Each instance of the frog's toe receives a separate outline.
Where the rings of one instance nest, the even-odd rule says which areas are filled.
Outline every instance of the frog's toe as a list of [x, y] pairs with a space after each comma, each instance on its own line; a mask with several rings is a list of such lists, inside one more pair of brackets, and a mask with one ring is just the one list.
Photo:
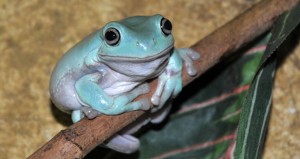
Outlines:
[[166, 86], [167, 79], [165, 74], [163, 74], [159, 76], [158, 81], [157, 87], [154, 93], [151, 98], [151, 102], [155, 105], [159, 105], [160, 103], [161, 96], [164, 90], [165, 84]]
[[82, 114], [81, 110], [73, 110], [71, 116], [73, 124], [74, 123], [78, 122], [80, 120], [84, 117], [83, 112]]
[[143, 110], [149, 110], [151, 106], [151, 104], [149, 100], [145, 98], [141, 99], [139, 102], [141, 103], [141, 107], [139, 107]]
[[132, 153], [138, 150], [140, 146], [140, 143], [138, 139], [133, 136], [126, 134], [122, 135], [117, 135], [110, 140], [105, 145], [105, 146], [110, 148], [116, 151], [128, 154]]
[[145, 83], [141, 85], [136, 88], [136, 91], [141, 94], [144, 94], [150, 92], [150, 88], [149, 84]]
[[84, 106], [80, 108], [82, 109], [81, 110], [88, 119], [93, 119], [99, 115], [101, 113], [96, 110], [90, 107]]
[[188, 75], [193, 76], [194, 76], [197, 74], [197, 70], [195, 67], [194, 68], [193, 61], [200, 59], [200, 54], [194, 50], [190, 48], [182, 48], [184, 49], [179, 49], [180, 55], [183, 60], [187, 70]]
[[150, 88], [148, 84], [146, 83], [144, 84], [143, 84], [137, 87], [129, 92], [127, 92], [121, 95], [114, 100], [116, 101], [122, 105], [126, 104], [133, 100], [137, 97], [142, 94], [148, 93], [150, 90]]
[[126, 96], [128, 97], [132, 100], [138, 96], [142, 94], [148, 93], [150, 90], [149, 84], [145, 83], [145, 84], [140, 85], [131, 91], [127, 93], [125, 93], [125, 97]]
[[157, 95], [153, 95], [151, 98], [151, 102], [155, 105], [159, 105], [160, 98], [161, 97]]
[[173, 80], [168, 82], [168, 84], [166, 84], [163, 92], [160, 99], [160, 104], [159, 108], [163, 106], [170, 98], [171, 97], [175, 98], [180, 92], [182, 88], [182, 84], [181, 77], [173, 77]]
[[188, 75], [193, 76], [197, 74], [197, 70], [194, 66], [193, 64], [186, 64], [187, 70]]
[[149, 110], [151, 106], [151, 104], [149, 100], [145, 98], [143, 98], [143, 99], [129, 103], [124, 106], [126, 110], [125, 111], [140, 110]]
[[192, 49], [190, 49], [187, 51], [187, 55], [193, 60], [197, 60], [200, 59], [200, 54]]

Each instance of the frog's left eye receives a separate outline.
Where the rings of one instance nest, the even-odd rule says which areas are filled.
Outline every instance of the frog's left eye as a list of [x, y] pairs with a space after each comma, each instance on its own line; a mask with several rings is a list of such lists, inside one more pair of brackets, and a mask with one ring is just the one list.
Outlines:
[[121, 36], [120, 38], [120, 34], [118, 30], [114, 28], [110, 28], [106, 30], [104, 37], [107, 44], [113, 46], [118, 44], [120, 40]]
[[171, 34], [172, 30], [172, 24], [168, 19], [164, 18], [162, 18], [161, 21], [160, 26], [162, 31], [166, 36]]

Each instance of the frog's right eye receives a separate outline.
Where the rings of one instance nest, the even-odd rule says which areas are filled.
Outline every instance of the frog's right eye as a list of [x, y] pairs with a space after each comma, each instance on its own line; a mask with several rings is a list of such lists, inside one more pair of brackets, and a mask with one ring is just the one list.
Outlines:
[[120, 38], [120, 34], [118, 30], [114, 28], [108, 28], [105, 33], [104, 38], [106, 42], [108, 45], [113, 46], [117, 45], [119, 43], [121, 36]]
[[164, 18], [162, 18], [160, 24], [161, 29], [164, 35], [168, 36], [169, 35], [172, 33], [172, 24], [168, 19]]

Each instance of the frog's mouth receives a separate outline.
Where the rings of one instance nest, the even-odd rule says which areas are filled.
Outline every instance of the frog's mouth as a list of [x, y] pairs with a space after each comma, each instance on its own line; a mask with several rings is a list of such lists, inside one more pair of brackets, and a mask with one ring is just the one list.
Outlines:
[[174, 49], [174, 46], [172, 45], [159, 53], [152, 56], [150, 56], [143, 58], [121, 57], [101, 56], [102, 60], [101, 59], [102, 62], [113, 70], [126, 76], [130, 77], [131, 80], [138, 81], [144, 80], [155, 77], [161, 73], [164, 70], [168, 63], [170, 57]]
[[116, 56], [102, 55], [99, 57], [105, 61], [113, 61], [130, 62], [138, 62], [136, 63], [143, 62], [147, 62], [155, 60], [164, 56], [167, 54], [171, 54], [169, 53], [173, 52], [174, 46], [174, 44], [171, 45], [162, 51], [154, 55], [146, 57], [126, 57]]

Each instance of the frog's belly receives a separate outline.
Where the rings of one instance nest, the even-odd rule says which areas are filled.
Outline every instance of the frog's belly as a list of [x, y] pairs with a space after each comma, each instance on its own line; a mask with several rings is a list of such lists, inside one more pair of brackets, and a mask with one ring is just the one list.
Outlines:
[[111, 96], [119, 95], [123, 93], [131, 91], [131, 90], [139, 84], [138, 82], [133, 82], [124, 81], [120, 82], [116, 82], [109, 86], [110, 87], [104, 88], [105, 93], [106, 93]]

